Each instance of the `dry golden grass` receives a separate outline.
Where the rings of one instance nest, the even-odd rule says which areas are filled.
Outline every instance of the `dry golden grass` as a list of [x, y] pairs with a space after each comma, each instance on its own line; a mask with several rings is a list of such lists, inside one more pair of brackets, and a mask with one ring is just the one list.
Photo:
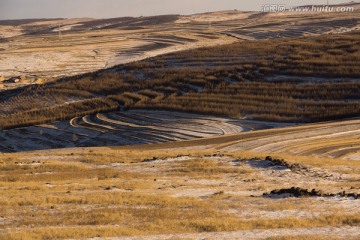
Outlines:
[[[351, 225], [358, 226], [360, 221], [360, 213], [349, 214], [338, 210], [340, 206], [330, 208], [324, 205], [325, 212], [315, 216], [302, 217], [294, 215], [287, 215], [276, 217], [243, 217], [239, 211], [235, 214], [228, 210], [243, 209], [242, 211], [259, 212], [314, 211], [310, 203], [314, 200], [275, 200], [242, 196], [233, 193], [238, 187], [226, 185], [226, 181], [233, 179], [244, 179], [258, 175], [257, 169], [241, 168], [246, 163], [242, 163], [237, 167], [232, 165], [227, 159], [249, 158], [251, 153], [238, 153], [234, 155], [210, 157], [216, 152], [210, 150], [196, 151], [190, 159], [176, 160], [177, 155], [189, 155], [188, 150], [157, 150], [141, 151], [100, 148], [90, 149], [56, 150], [45, 152], [2, 154], [0, 168], [0, 216], [4, 219], [1, 225], [3, 239], [54, 239], [143, 235], [164, 233], [165, 234], [227, 231], [251, 229], [261, 229]], [[174, 196], [178, 189], [187, 191], [192, 188], [199, 192], [211, 190], [212, 194], [188, 196]], [[260, 183], [255, 181], [254, 185], [267, 189], [272, 183]], [[175, 157], [173, 162], [167, 163], [166, 157]], [[146, 160], [156, 156], [159, 160], [154, 162]], [[210, 181], [202, 185], [195, 181]], [[295, 161], [308, 161], [299, 157]], [[223, 183], [212, 182], [219, 180]], [[338, 183], [338, 187], [345, 185]]]
[[224, 174], [248, 174], [252, 171], [238, 168], [235, 168], [228, 163], [224, 162], [219, 162], [213, 159], [194, 158], [189, 160], [182, 161], [179, 163], [174, 163], [173, 167], [168, 171], [172, 174], [177, 175], [183, 175], [191, 177], [206, 177], [204, 178], [218, 177]]
[[[300, 153], [296, 156], [288, 153], [287, 148], [295, 145], [286, 145], [281, 152], [271, 153], [271, 157], [284, 159], [291, 164], [299, 164], [307, 167], [309, 171], [295, 172], [288, 170], [281, 170], [262, 166], [263, 160], [269, 152], [237, 151], [225, 147], [257, 139], [282, 139], [295, 133], [301, 138], [302, 133], [330, 127], [336, 129], [340, 123], [326, 123], [287, 128], [268, 130], [197, 140], [149, 145], [124, 147], [77, 148], [18, 153], [0, 154], [0, 239], [51, 239], [126, 236], [157, 234], [173, 234], [232, 231], [262, 229], [277, 229], [310, 228], [326, 226], [360, 226], [360, 215], [358, 201], [349, 199], [286, 198], [276, 199], [262, 197], [263, 193], [276, 189], [293, 187], [314, 188], [330, 193], [347, 192], [359, 193], [360, 162], [336, 158], [327, 158], [322, 155], [310, 156]], [[314, 238], [319, 239], [331, 237], [315, 233], [311, 235], [299, 236], [298, 239]], [[335, 137], [327, 140], [332, 143], [338, 141]], [[327, 146], [324, 139], [322, 146], [319, 141], [317, 147]]]

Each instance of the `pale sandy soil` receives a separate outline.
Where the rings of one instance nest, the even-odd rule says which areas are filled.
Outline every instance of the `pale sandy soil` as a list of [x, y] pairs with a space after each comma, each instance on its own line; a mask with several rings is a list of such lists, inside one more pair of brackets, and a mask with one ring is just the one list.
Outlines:
[[[146, 46], [153, 43], [143, 39], [132, 39], [130, 40], [126, 37], [120, 37], [109, 43], [87, 43], [77, 46], [70, 46], [65, 42], [68, 36], [64, 35], [57, 46], [55, 38], [51, 44], [55, 47], [49, 47], [49, 49], [44, 49], [44, 47], [33, 49], [29, 49], [24, 53], [25, 49], [16, 47], [12, 50], [5, 52], [0, 52], [0, 76], [7, 77], [24, 75], [33, 76], [39, 76], [48, 79], [64, 76], [80, 74], [100, 69], [113, 67], [113, 66], [143, 59], [167, 53], [201, 47], [231, 43], [235, 39], [227, 38], [221, 35], [220, 39], [209, 41], [210, 40], [188, 35], [189, 38], [196, 39], [196, 43], [184, 43], [174, 44], [168, 47], [153, 50], [137, 52], [136, 48]], [[122, 54], [121, 51], [131, 52], [133, 48], [133, 54]], [[6, 48], [2, 43], [0, 47]], [[8, 88], [14, 87], [8, 84]], [[70, 37], [75, 39], [75, 36]]]
[[[182, 29], [175, 25], [166, 25], [161, 28], [158, 26], [150, 26], [142, 30], [129, 30], [113, 29], [77, 31], [70, 31], [77, 27], [81, 26], [83, 22], [89, 21], [89, 19], [70, 19], [65, 21], [58, 21], [63, 24], [61, 38], [57, 33], [59, 29], [56, 21], [49, 21], [27, 24], [23, 26], [0, 26], [3, 37], [19, 36], [0, 43], [0, 76], [7, 78], [20, 75], [39, 76], [50, 79], [62, 76], [74, 75], [114, 66], [170, 52], [184, 50], [206, 46], [231, 43], [236, 40], [229, 37], [220, 35], [215, 32], [208, 33], [215, 37], [211, 39], [197, 35], [200, 33], [207, 32], [207, 27], [199, 29], [187, 29], [186, 27]], [[21, 27], [35, 26], [34, 25], [46, 26], [51, 27], [54, 34], [30, 35], [22, 35]], [[180, 37], [185, 40], [179, 40], [167, 42], [174, 37]], [[167, 44], [160, 47], [153, 47], [160, 43]], [[141, 48], [148, 50], [137, 50]], [[10, 88], [15, 86], [4, 86]]]
[[[111, 165], [112, 167], [119, 168], [132, 172], [141, 173], [145, 172], [154, 174], [163, 178], [157, 182], [159, 187], [163, 186], [162, 191], [171, 196], [176, 197], [195, 197], [206, 198], [219, 191], [239, 197], [260, 197], [265, 192], [270, 192], [271, 190], [283, 188], [290, 188], [294, 186], [309, 189], [319, 189], [328, 193], [337, 193], [343, 190], [351, 191], [350, 189], [338, 188], [340, 183], [349, 182], [356, 178], [356, 174], [345, 174], [340, 171], [347, 171], [346, 167], [333, 166], [335, 167], [325, 169], [314, 167], [298, 171], [293, 171], [285, 167], [279, 166], [272, 166], [271, 162], [257, 159], [244, 160], [231, 157], [222, 156], [208, 157], [184, 156], [181, 157], [161, 159], [147, 162], [126, 164]], [[216, 177], [212, 178], [211, 174], [201, 174], [196, 178], [189, 178], [191, 171], [191, 165], [189, 165], [189, 172], [184, 172], [184, 176], [176, 174], [188, 162], [195, 163], [201, 159], [217, 164], [219, 168], [229, 167], [242, 170], [244, 175], [229, 174], [225, 174], [220, 178]], [[350, 199], [332, 198], [314, 198], [312, 202], [313, 207], [316, 208], [316, 205], [338, 206], [345, 207], [341, 209], [349, 214], [360, 207], [360, 201]], [[231, 209], [231, 212], [241, 217], [252, 218], [268, 218], [290, 217], [294, 212], [292, 211], [270, 212], [259, 211], [253, 212], [242, 209]], [[312, 211], [304, 210], [303, 217], [310, 217], [314, 214]], [[317, 214], [322, 214], [320, 208], [317, 208]], [[355, 189], [354, 192], [359, 192], [354, 184]], [[169, 187], [175, 184], [176, 187]]]
[[284, 237], [291, 237], [308, 235], [308, 239], [311, 239], [311, 235], [315, 237], [319, 235], [325, 237], [344, 239], [358, 239], [360, 236], [360, 227], [352, 227], [346, 226], [344, 227], [331, 227], [309, 228], [287, 229], [254, 230], [250, 230], [227, 232], [218, 232], [178, 234], [158, 235], [152, 235], [129, 237], [105, 238], [90, 238], [95, 240], [99, 239], [116, 240], [136, 240], [175, 239], [211, 239], [215, 240], [220, 239], [247, 239], [251, 240], [260, 239], [258, 240], [264, 239]]
[[58, 33], [62, 31], [67, 31], [71, 30], [75, 27], [84, 25], [80, 23], [78, 24], [73, 24], [62, 26], [59, 27], [53, 30], [53, 32], [58, 32]]
[[328, 33], [335, 34], [344, 33], [354, 31], [360, 30], [360, 25], [358, 25], [358, 26], [350, 28], [343, 27], [339, 28], [338, 28], [334, 30], [329, 31]]
[[0, 38], [7, 38], [21, 35], [22, 33], [22, 31], [20, 27], [12, 26], [0, 26]]
[[184, 16], [180, 19], [175, 22], [178, 23], [185, 23], [198, 22], [209, 23], [210, 21], [210, 25], [213, 22], [222, 22], [227, 21], [244, 19], [252, 15], [254, 13], [250, 12], [232, 11], [223, 11], [219, 12], [212, 12], [208, 13], [196, 14], [188, 16]]

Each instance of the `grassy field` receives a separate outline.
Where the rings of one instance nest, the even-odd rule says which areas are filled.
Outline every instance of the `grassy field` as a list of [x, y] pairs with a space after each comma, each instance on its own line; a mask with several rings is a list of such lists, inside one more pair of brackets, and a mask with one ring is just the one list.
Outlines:
[[[212, 233], [209, 237], [223, 236], [229, 239], [245, 235], [251, 237], [262, 236], [306, 239], [307, 238], [358, 238], [360, 218], [359, 201], [344, 197], [335, 197], [269, 198], [262, 195], [276, 189], [298, 187], [311, 190], [316, 189], [325, 193], [360, 193], [359, 177], [360, 171], [360, 162], [339, 157], [329, 158], [320, 153], [310, 156], [301, 152], [295, 157], [288, 155], [288, 148], [301, 149], [298, 145], [283, 142], [284, 150], [276, 152], [273, 156], [284, 159], [290, 164], [297, 164], [301, 166], [295, 169], [276, 165], [265, 159], [267, 152], [244, 151], [240, 148], [254, 137], [261, 141], [268, 137], [285, 139], [291, 137], [293, 133], [304, 140], [312, 141], [306, 134], [311, 133], [321, 137], [325, 128], [336, 129], [337, 133], [347, 132], [353, 123], [359, 125], [357, 121], [350, 121], [346, 123], [340, 122], [261, 131], [199, 140], [129, 147], [78, 148], [7, 154], [0, 154], [0, 236], [4, 239], [50, 239], [131, 236], [143, 236], [148, 239], [162, 238], [156, 234], [166, 234], [162, 237], [186, 238], [187, 234], [193, 234], [187, 238], [197, 238], [203, 233]], [[337, 141], [335, 135], [317, 145], [328, 146], [328, 141]], [[223, 147], [238, 144], [239, 139], [243, 143], [232, 149]], [[213, 235], [213, 231], [224, 235]], [[271, 234], [265, 231], [271, 229]]]

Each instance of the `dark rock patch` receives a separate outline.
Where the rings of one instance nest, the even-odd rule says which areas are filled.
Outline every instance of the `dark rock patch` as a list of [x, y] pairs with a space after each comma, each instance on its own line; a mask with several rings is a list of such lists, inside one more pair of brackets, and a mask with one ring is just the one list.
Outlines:
[[289, 169], [294, 172], [304, 171], [309, 170], [306, 167], [299, 164], [291, 164], [287, 162], [283, 159], [277, 159], [270, 157], [272, 156], [268, 156], [264, 159], [267, 161], [271, 162], [272, 164], [272, 166], [281, 166]]
[[354, 193], [347, 193], [344, 191], [335, 194], [331, 193], [324, 193], [320, 190], [312, 189], [310, 192], [309, 190], [297, 187], [293, 187], [289, 188], [279, 189], [273, 190], [269, 193], [264, 193], [263, 196], [268, 197], [279, 198], [294, 197], [298, 198], [305, 197], [337, 197], [360, 199], [360, 194]]
[[142, 160], [143, 163], [148, 162], [153, 162], [159, 159], [158, 158], [154, 157], [150, 159], [146, 159]]

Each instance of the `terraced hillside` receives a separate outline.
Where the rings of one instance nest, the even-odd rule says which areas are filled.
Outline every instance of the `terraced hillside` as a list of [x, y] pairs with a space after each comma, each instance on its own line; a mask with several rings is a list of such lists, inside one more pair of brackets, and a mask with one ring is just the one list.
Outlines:
[[[178, 16], [161, 16], [145, 18], [124, 18], [99, 20], [91, 19], [68, 19], [28, 22], [24, 24], [20, 21], [16, 22], [0, 21], [0, 28], [4, 34], [13, 34], [18, 28], [18, 35], [1, 38], [0, 47], [0, 56], [2, 60], [0, 64], [0, 76], [2, 82], [1, 89], [10, 89], [33, 84], [42, 84], [60, 77], [80, 74], [110, 67], [115, 65], [129, 62], [169, 52], [209, 45], [229, 43], [235, 41], [230, 37], [210, 33], [211, 40], [202, 30], [182, 28], [174, 23]], [[60, 23], [61, 34], [60, 36], [58, 27]]]
[[269, 13], [230, 11], [199, 14], [187, 16], [171, 15], [135, 18], [129, 17], [106, 19], [45, 19], [0, 21], [0, 79], [1, 83], [0, 89], [11, 89], [32, 84], [42, 84], [64, 76], [70, 76], [105, 68], [170, 52], [209, 46], [220, 45], [244, 40], [271, 39], [282, 37], [297, 37], [307, 35], [317, 35], [327, 33], [339, 33], [359, 29], [359, 3], [350, 4], [355, 10], [354, 12], [334, 13], [295, 12], [289, 13]]
[[[304, 157], [311, 163], [315, 164], [322, 159], [333, 159], [352, 160], [349, 164], [353, 161], [360, 160], [360, 119], [347, 120], [327, 122], [312, 124], [306, 124], [298, 126], [291, 126], [280, 128], [268, 129], [246, 132], [224, 136], [201, 139], [189, 141], [183, 141], [163, 144], [159, 147], [156, 145], [150, 145], [144, 148], [150, 150], [173, 148], [177, 148], [190, 151], [194, 149], [216, 150], [222, 152], [233, 154], [239, 152], [264, 155], [286, 156], [290, 159], [296, 159], [297, 156]], [[132, 149], [131, 146], [126, 149]]]
[[65, 121], [23, 128], [8, 130], [0, 132], [0, 152], [10, 152], [76, 147], [105, 146], [134, 145], [164, 142], [194, 139], [221, 135], [232, 134], [244, 131], [286, 126], [285, 124], [251, 121], [202, 115], [160, 111], [148, 111], [135, 110], [124, 112], [121, 111], [76, 117], [69, 121]]
[[298, 155], [305, 156], [315, 156], [329, 158], [341, 158], [345, 160], [360, 160], [360, 120], [353, 120], [351, 121], [347, 121], [331, 123], [324, 125], [316, 125], [303, 128], [295, 128], [283, 135], [268, 136], [264, 137], [260, 135], [258, 140], [245, 139], [226, 144], [218, 147], [225, 150], [234, 151], [266, 152], [270, 154], [283, 153], [294, 156]]
[[130, 240], [185, 239], [347, 239], [360, 239], [360, 38], [359, 23], [360, 3], [349, 3], [356, 11], [345, 13], [263, 13], [232, 11], [183, 16], [171, 15], [153, 17], [102, 19], [49, 19], [0, 21], [0, 116], [0, 239], [126, 239]]
[[311, 122], [360, 116], [360, 31], [354, 31], [337, 35], [325, 35], [313, 37], [284, 38], [262, 41], [248, 41], [208, 48], [202, 48], [169, 54], [131, 63], [104, 70], [77, 76], [65, 78], [43, 85], [29, 86], [21, 89], [4, 91], [0, 98], [0, 127], [6, 129], [46, 123], [59, 120], [64, 120], [96, 113], [138, 108], [168, 110], [209, 114], [251, 119], [284, 122]]

